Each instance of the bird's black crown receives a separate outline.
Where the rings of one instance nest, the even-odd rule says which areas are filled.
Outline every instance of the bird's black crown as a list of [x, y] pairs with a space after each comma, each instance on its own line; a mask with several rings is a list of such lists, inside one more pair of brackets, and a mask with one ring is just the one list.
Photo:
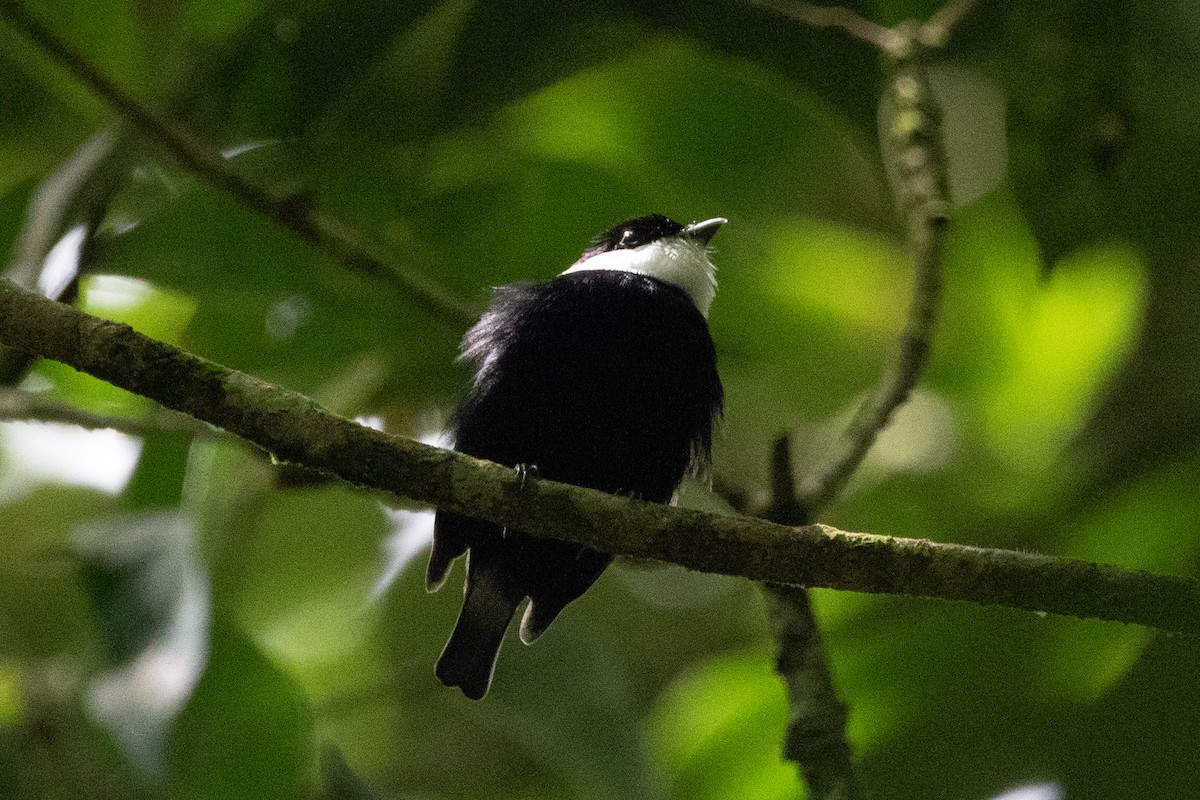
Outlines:
[[671, 236], [677, 235], [684, 229], [683, 225], [660, 214], [653, 214], [626, 221], [595, 237], [585, 252], [585, 257], [622, 249], [632, 249]]

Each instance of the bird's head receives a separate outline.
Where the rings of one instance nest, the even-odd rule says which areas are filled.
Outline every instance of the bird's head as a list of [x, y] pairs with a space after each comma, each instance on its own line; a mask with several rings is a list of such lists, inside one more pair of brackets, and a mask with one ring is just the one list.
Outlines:
[[659, 214], [653, 214], [628, 220], [597, 236], [581, 256], [564, 274], [595, 270], [615, 270], [645, 275], [675, 286], [687, 293], [702, 314], [706, 317], [716, 292], [715, 266], [709, 258], [708, 243], [727, 219], [719, 217], [684, 225]]

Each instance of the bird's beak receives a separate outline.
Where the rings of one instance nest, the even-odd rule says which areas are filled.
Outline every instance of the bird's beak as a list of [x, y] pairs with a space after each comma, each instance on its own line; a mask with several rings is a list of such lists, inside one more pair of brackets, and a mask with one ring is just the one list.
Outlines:
[[726, 218], [717, 217], [699, 222], [695, 222], [687, 226], [682, 230], [681, 235], [694, 239], [702, 245], [706, 246], [720, 227], [728, 221]]

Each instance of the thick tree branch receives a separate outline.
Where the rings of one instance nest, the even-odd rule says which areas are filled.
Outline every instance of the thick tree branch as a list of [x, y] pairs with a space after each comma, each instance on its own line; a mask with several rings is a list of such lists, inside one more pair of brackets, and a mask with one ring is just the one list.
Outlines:
[[29, 12], [19, 0], [0, 0], [0, 16], [106, 102], [172, 159], [207, 182], [231, 194], [244, 205], [312, 244], [346, 267], [391, 286], [413, 297], [434, 314], [457, 328], [465, 328], [477, 317], [478, 311], [426, 276], [414, 270], [400, 268], [387, 250], [341, 222], [315, 209], [307, 197], [273, 192], [252, 182], [234, 171], [226, 160], [141, 104]]
[[1200, 582], [1043, 555], [840, 531], [823, 525], [788, 527], [750, 518], [724, 516], [644, 502], [544, 480], [521, 482], [513, 469], [369, 429], [324, 410], [315, 401], [139, 334], [126, 325], [102, 320], [0, 280], [0, 342], [50, 358], [241, 436], [278, 457], [369, 487], [530, 532], [616, 554], [667, 561], [698, 570], [786, 584], [971, 601], [1067, 615], [1136, 623], [1172, 631], [1200, 633]]

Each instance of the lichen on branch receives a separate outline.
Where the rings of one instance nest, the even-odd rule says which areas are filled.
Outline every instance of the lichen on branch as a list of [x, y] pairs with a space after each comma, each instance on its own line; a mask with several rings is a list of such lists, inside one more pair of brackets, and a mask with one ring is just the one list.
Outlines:
[[240, 436], [277, 457], [367, 487], [614, 554], [672, 562], [696, 570], [784, 584], [952, 599], [1141, 624], [1172, 631], [1200, 633], [1200, 582], [1052, 556], [841, 531], [822, 525], [790, 527], [752, 518], [720, 515], [645, 502], [541, 479], [524, 482], [510, 468], [374, 430], [333, 414], [311, 399], [150, 338], [121, 323], [103, 320], [0, 280], [0, 342], [60, 362]]

